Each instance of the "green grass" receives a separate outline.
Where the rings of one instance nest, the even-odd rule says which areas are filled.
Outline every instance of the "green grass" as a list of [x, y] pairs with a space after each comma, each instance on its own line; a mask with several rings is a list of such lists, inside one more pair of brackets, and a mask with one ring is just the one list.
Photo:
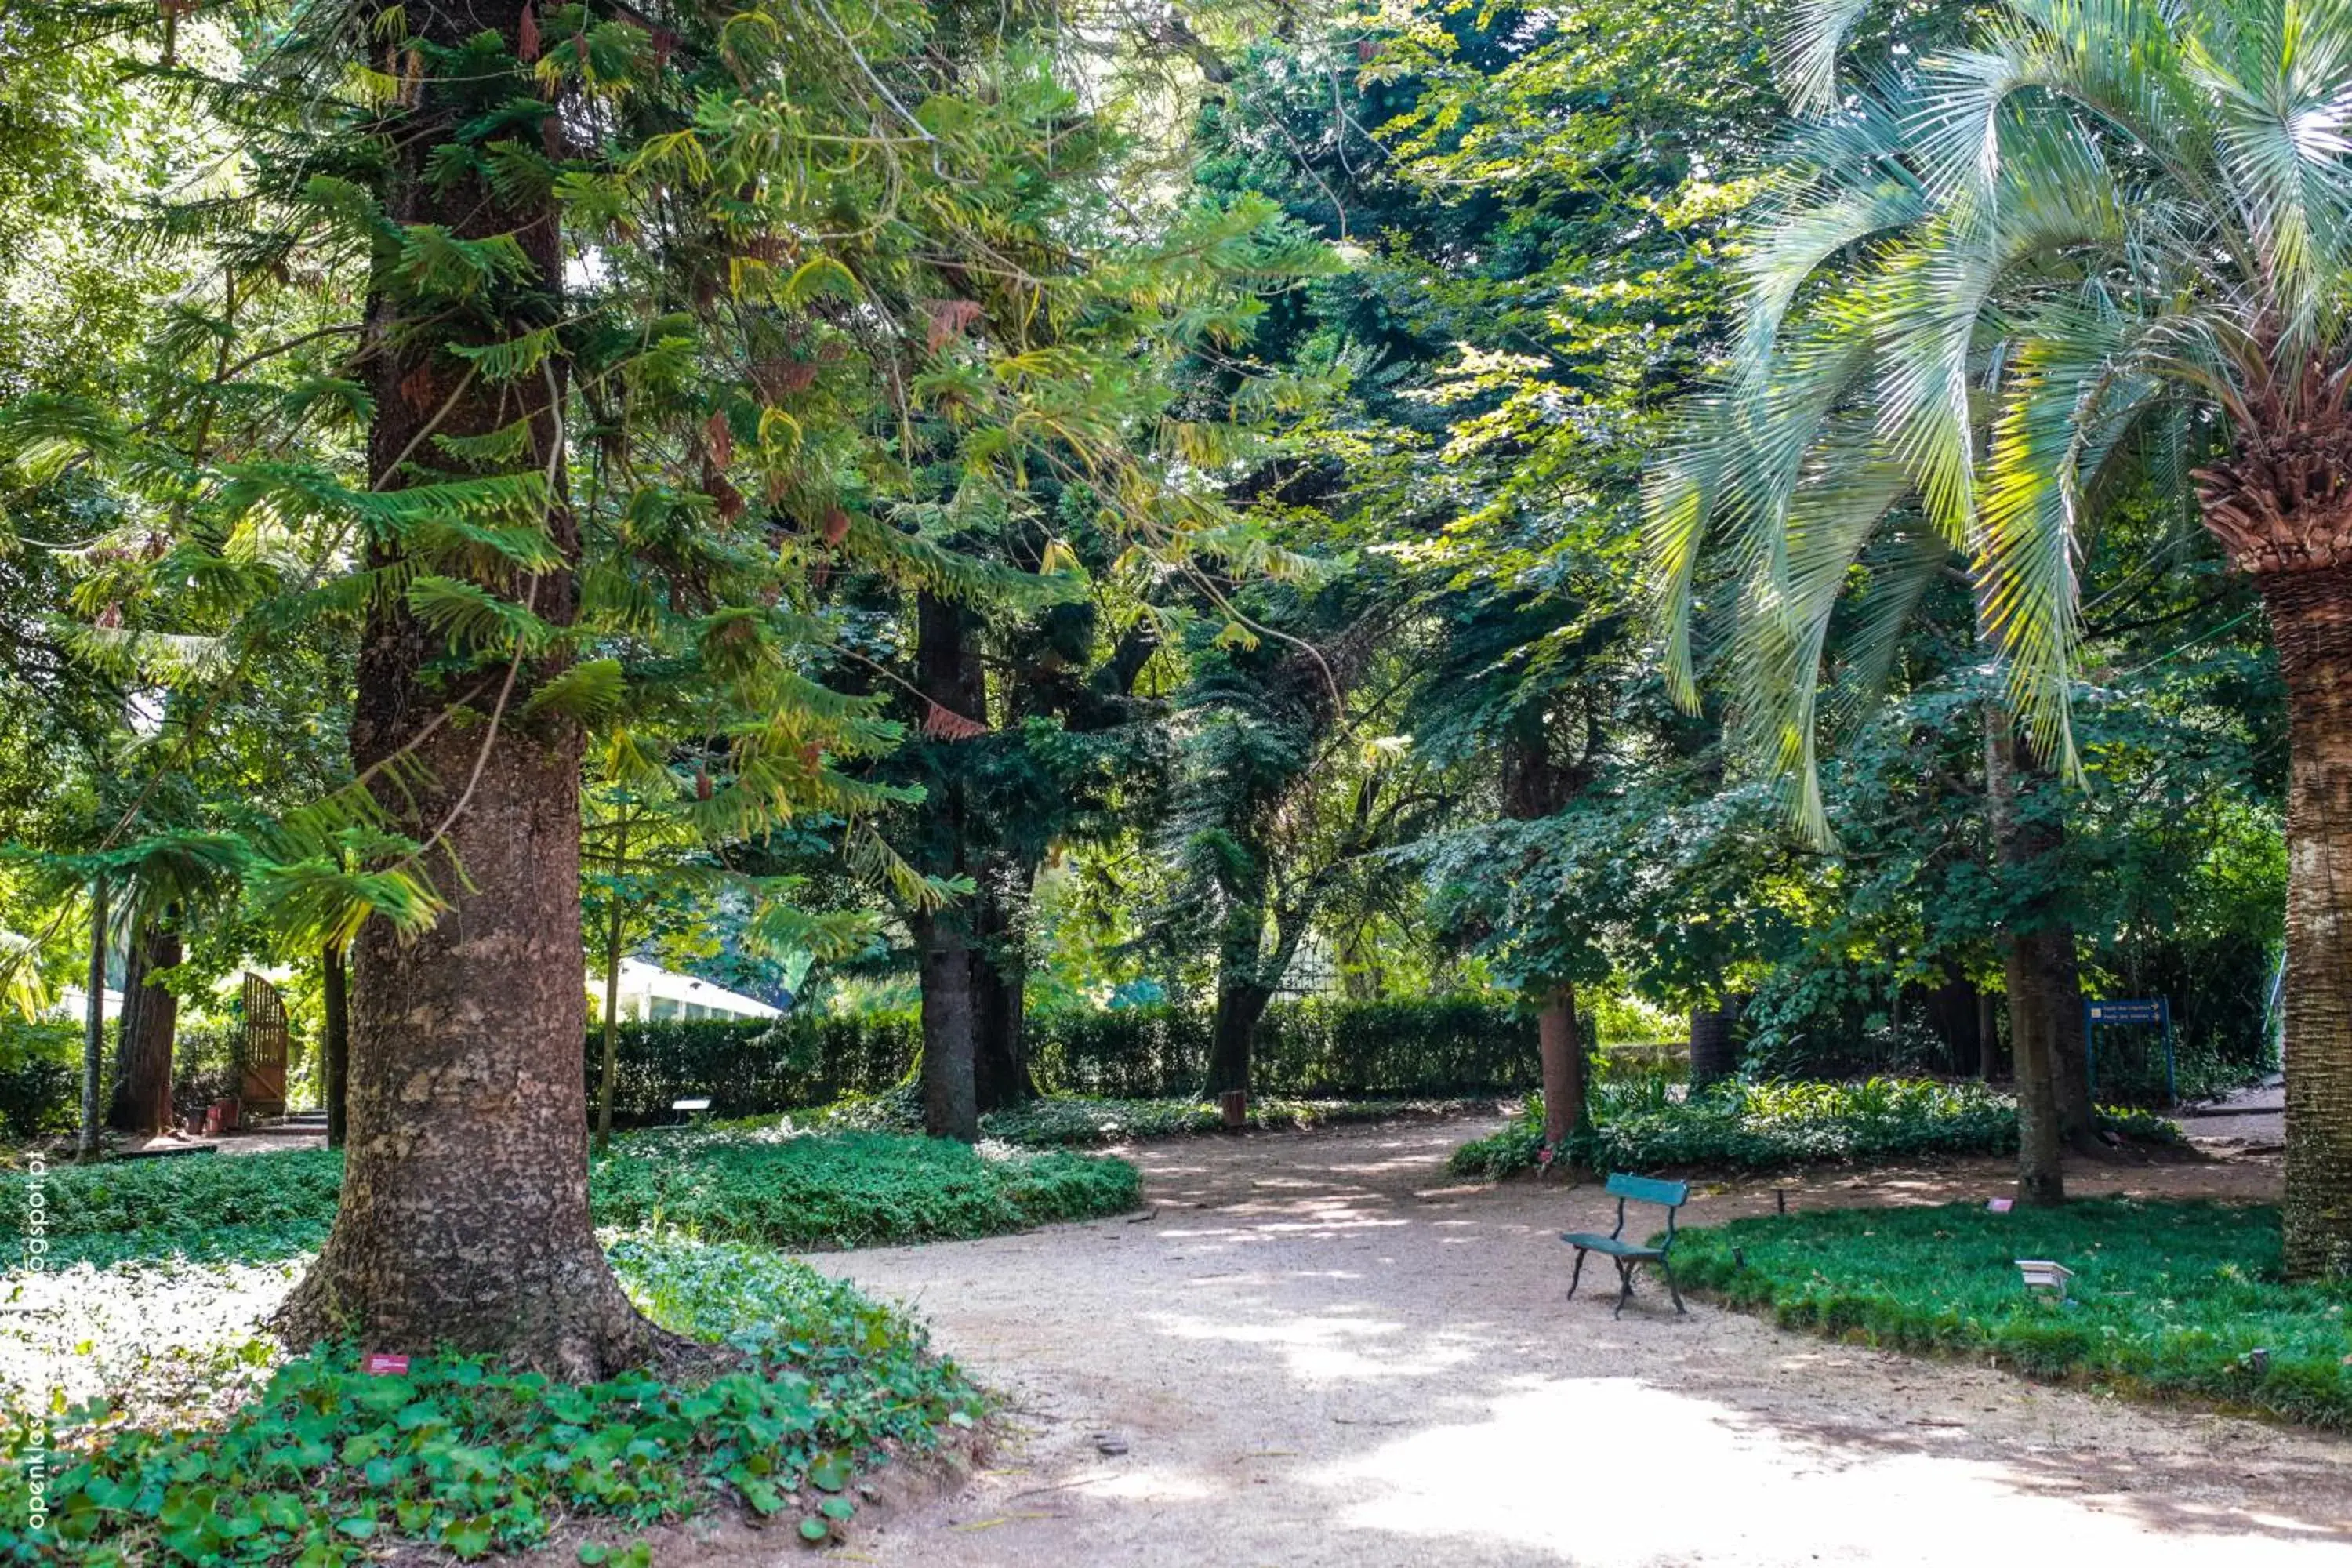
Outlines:
[[[1570, 1159], [1599, 1170], [1644, 1172], [1686, 1168], [1736, 1171], [1770, 1170], [1819, 1163], [1845, 1163], [1927, 1155], [2001, 1154], [2018, 1146], [2014, 1100], [1977, 1083], [1878, 1078], [1857, 1083], [1727, 1081], [1684, 1100], [1670, 1099], [1658, 1085], [1643, 1085], [1638, 1094], [1595, 1096], [1589, 1123], [1568, 1150]], [[1448, 1165], [1457, 1174], [1495, 1178], [1537, 1164], [1543, 1137], [1541, 1097], [1530, 1096], [1520, 1117], [1497, 1132], [1456, 1148]], [[2175, 1124], [2144, 1111], [2101, 1108], [2097, 1113], [2102, 1129], [2136, 1142], [2178, 1143], [2181, 1136]]]
[[[1996, 1215], [1977, 1205], [1841, 1211], [1749, 1219], [1682, 1231], [1674, 1253], [1682, 1284], [1783, 1325], [1901, 1350], [1987, 1355], [2032, 1377], [2081, 1379], [2143, 1394], [2190, 1396], [2335, 1429], [2352, 1428], [2352, 1334], [2345, 1320], [2352, 1294], [2344, 1284], [2288, 1285], [2280, 1279], [2280, 1219], [2275, 1206], [2110, 1199]], [[2074, 1271], [2070, 1306], [2025, 1294], [2014, 1259], [2053, 1258]]]
[[[882, 1133], [788, 1136], [772, 1128], [755, 1132], [720, 1130], [637, 1134], [616, 1140], [613, 1151], [591, 1163], [591, 1203], [598, 1224], [627, 1228], [659, 1224], [701, 1237], [800, 1249], [972, 1237], [1122, 1211], [1138, 1202], [1140, 1177], [1126, 1162], [1057, 1152], [989, 1156], [955, 1142]], [[254, 1260], [291, 1256], [316, 1248], [331, 1222], [341, 1176], [341, 1152], [311, 1150], [240, 1156], [52, 1168], [43, 1186], [53, 1262], [106, 1264], [176, 1254], [195, 1260]], [[20, 1237], [25, 1212], [24, 1177], [0, 1175], [0, 1237]]]
[[[1213, 1100], [1185, 1098], [1126, 1100], [1054, 1095], [984, 1115], [980, 1121], [983, 1138], [1018, 1147], [1036, 1149], [1094, 1147], [1138, 1140], [1210, 1133], [1223, 1131], [1221, 1108]], [[1401, 1099], [1316, 1100], [1262, 1095], [1248, 1104], [1248, 1124], [1258, 1130], [1303, 1130], [1318, 1126], [1381, 1121], [1403, 1115], [1439, 1115], [1458, 1112], [1477, 1102]], [[919, 1098], [911, 1087], [841, 1101], [813, 1112], [793, 1112], [783, 1121], [830, 1130], [915, 1131], [923, 1123]], [[779, 1118], [769, 1116], [722, 1124], [734, 1129], [767, 1129], [778, 1125]]]
[[67, 1414], [47, 1496], [50, 1530], [39, 1542], [28, 1537], [23, 1422], [10, 1423], [7, 1473], [0, 1476], [0, 1562], [68, 1560], [104, 1564], [337, 1563], [362, 1562], [400, 1540], [425, 1543], [464, 1560], [535, 1545], [569, 1521], [604, 1521], [633, 1528], [676, 1519], [722, 1498], [796, 1526], [803, 1540], [826, 1540], [855, 1510], [846, 1492], [856, 1473], [899, 1449], [928, 1449], [982, 1414], [982, 1398], [953, 1364], [930, 1356], [914, 1321], [763, 1247], [671, 1237], [623, 1237], [611, 1253], [625, 1283], [655, 1320], [698, 1339], [729, 1343], [740, 1358], [719, 1376], [681, 1386], [642, 1373], [577, 1388], [465, 1358], [418, 1358], [405, 1376], [363, 1376], [347, 1350], [299, 1358], [279, 1368], [260, 1397], [213, 1431], [104, 1429], [102, 1409]]

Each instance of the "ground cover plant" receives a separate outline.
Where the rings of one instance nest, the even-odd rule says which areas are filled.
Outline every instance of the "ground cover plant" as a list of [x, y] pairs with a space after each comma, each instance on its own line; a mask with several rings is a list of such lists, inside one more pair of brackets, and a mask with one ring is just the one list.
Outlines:
[[[1746, 1219], [1682, 1231], [1675, 1254], [1681, 1284], [1781, 1324], [1903, 1350], [1985, 1354], [2036, 1378], [2078, 1377], [2142, 1394], [2192, 1395], [2335, 1429], [2352, 1427], [2352, 1343], [2344, 1284], [2292, 1284], [2283, 1281], [2281, 1217], [2275, 1205], [2101, 1199], [1998, 1215], [1974, 1205], [1839, 1211]], [[2015, 1259], [2054, 1258], [2074, 1271], [2065, 1303], [2024, 1292]]]
[[[258, 1363], [267, 1380], [222, 1418], [192, 1426], [208, 1407], [184, 1385], [171, 1390], [173, 1420], [152, 1405], [131, 1415], [116, 1399], [80, 1402], [58, 1423], [47, 1500], [50, 1542], [75, 1560], [100, 1563], [331, 1563], [361, 1561], [399, 1539], [427, 1543], [465, 1561], [537, 1543], [568, 1521], [605, 1521], [627, 1528], [670, 1521], [722, 1500], [797, 1522], [803, 1538], [824, 1541], [855, 1512], [847, 1490], [856, 1474], [900, 1451], [929, 1449], [982, 1414], [982, 1397], [952, 1364], [929, 1355], [919, 1323], [797, 1262], [745, 1243], [701, 1242], [673, 1233], [625, 1235], [609, 1242], [609, 1257], [637, 1305], [666, 1328], [730, 1352], [699, 1373], [639, 1372], [578, 1387], [477, 1358], [417, 1355], [405, 1375], [368, 1376], [346, 1346], [285, 1361], [257, 1327], [293, 1281], [290, 1268], [262, 1287], [224, 1267], [191, 1270], [220, 1322], [210, 1333], [222, 1387]], [[0, 1560], [46, 1562], [48, 1546], [22, 1532], [29, 1500], [19, 1452], [0, 1481]], [[132, 1263], [68, 1279], [78, 1290], [142, 1267]], [[193, 1338], [177, 1317], [143, 1325], [163, 1339]], [[19, 1407], [9, 1426], [16, 1443], [37, 1428]], [[604, 1545], [588, 1544], [580, 1561], [604, 1561]]]
[[[1121, 1211], [1136, 1203], [1140, 1178], [1124, 1161], [1063, 1152], [991, 1150], [893, 1133], [798, 1134], [773, 1126], [761, 1131], [677, 1130], [626, 1135], [591, 1165], [592, 1205], [599, 1226], [662, 1225], [700, 1236], [793, 1249], [966, 1237]], [[334, 1215], [343, 1166], [340, 1151], [307, 1150], [232, 1157], [52, 1168], [44, 1191], [51, 1258], [99, 1264], [162, 1254], [206, 1260], [288, 1257], [317, 1247]], [[13, 1238], [24, 1212], [21, 1175], [0, 1176], [0, 1238]]]
[[[1572, 1136], [1565, 1157], [1597, 1169], [1622, 1171], [1697, 1168], [1745, 1171], [1930, 1154], [1999, 1154], [2015, 1152], [2019, 1134], [2015, 1100], [1978, 1083], [1879, 1078], [1854, 1083], [1727, 1081], [1679, 1099], [1661, 1082], [1643, 1079], [1624, 1095], [1596, 1094], [1585, 1126]], [[1543, 1123], [1540, 1100], [1531, 1096], [1520, 1115], [1502, 1130], [1456, 1148], [1448, 1163], [1456, 1174], [1494, 1178], [1536, 1166], [1541, 1158]], [[2145, 1111], [2099, 1108], [2100, 1130], [2141, 1142], [2178, 1142], [2181, 1135], [2173, 1124]]]
[[761, 1134], [726, 1131], [645, 1135], [591, 1166], [591, 1199], [599, 1224], [674, 1226], [697, 1235], [790, 1247], [843, 1247], [969, 1237], [1125, 1211], [1139, 1199], [1139, 1173], [1124, 1161], [1058, 1152], [981, 1151], [954, 1142], [885, 1133], [797, 1134], [779, 1127]]

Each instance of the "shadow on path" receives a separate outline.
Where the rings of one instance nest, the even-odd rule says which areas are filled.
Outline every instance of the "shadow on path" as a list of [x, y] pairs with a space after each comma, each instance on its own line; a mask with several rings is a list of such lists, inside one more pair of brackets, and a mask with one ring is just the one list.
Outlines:
[[[1836, 1345], [1697, 1305], [1682, 1320], [1646, 1290], [1613, 1322], [1607, 1292], [1567, 1302], [1562, 1229], [1606, 1226], [1607, 1203], [1594, 1187], [1459, 1185], [1443, 1173], [1444, 1153], [1486, 1124], [1455, 1123], [1195, 1140], [1147, 1147], [1143, 1215], [992, 1240], [820, 1257], [818, 1266], [914, 1302], [934, 1321], [938, 1344], [1007, 1395], [1016, 1432], [966, 1490], [891, 1519], [849, 1550], [852, 1560], [913, 1564], [1422, 1564], [2101, 1562], [2252, 1565], [2352, 1561], [2352, 1448], [2321, 1436], [2031, 1384], [1987, 1369]], [[1963, 1163], [1789, 1182], [1798, 1206], [1937, 1200], [2000, 1188], [1999, 1164]], [[2078, 1188], [2259, 1194], [2274, 1164], [2086, 1170]], [[1696, 1225], [1772, 1205], [1769, 1182], [1700, 1194], [1687, 1215]]]

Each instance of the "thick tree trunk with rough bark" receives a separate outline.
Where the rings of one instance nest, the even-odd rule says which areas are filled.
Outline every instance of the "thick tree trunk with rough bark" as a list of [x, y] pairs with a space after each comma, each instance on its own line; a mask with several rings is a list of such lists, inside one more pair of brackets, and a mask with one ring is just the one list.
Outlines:
[[[2062, 1154], [2063, 1132], [2056, 1081], [2058, 1042], [2049, 995], [2047, 965], [2035, 950], [2032, 932], [2005, 930], [2000, 933], [2010, 1013], [2013, 1073], [2020, 1129], [2019, 1199], [2030, 1205], [2049, 1205], [2064, 1201]], [[2004, 877], [2024, 877], [2046, 847], [2020, 818], [2018, 799], [2019, 742], [2005, 715], [1988, 712], [1986, 729], [1987, 797], [1996, 859]]]
[[1572, 983], [1561, 983], [1546, 995], [1538, 1018], [1545, 1143], [1556, 1151], [1585, 1119], [1587, 1102], [1584, 1045], [1576, 1011], [1577, 993]]
[[2288, 858], [2285, 1011], [2286, 1153], [2284, 1210], [2286, 1271], [2294, 1278], [2311, 1279], [2352, 1272], [2352, 918], [2347, 918], [2347, 889], [2352, 889], [2352, 568], [2330, 566], [2263, 575], [2258, 580], [2273, 625], [2287, 690], [2291, 749], [2287, 820]]
[[[375, 600], [362, 635], [352, 733], [353, 762], [362, 771], [404, 752], [422, 779], [378, 797], [424, 850], [419, 866], [451, 907], [430, 930], [404, 939], [381, 916], [366, 922], [353, 945], [345, 1177], [334, 1229], [277, 1322], [297, 1347], [347, 1337], [372, 1350], [486, 1352], [575, 1381], [602, 1377], [646, 1362], [667, 1342], [625, 1298], [594, 1237], [588, 1211], [585, 1090], [579, 1058], [586, 1016], [579, 894], [581, 732], [569, 719], [524, 715], [525, 699], [551, 670], [522, 665], [456, 675], [441, 668], [447, 641], [390, 597]], [[383, 201], [395, 222], [439, 225], [465, 239], [510, 234], [531, 268], [498, 321], [469, 326], [446, 310], [405, 321], [389, 286], [375, 290], [366, 323], [373, 479], [389, 489], [407, 482], [406, 464], [446, 462], [432, 437], [480, 437], [528, 417], [532, 465], [560, 471], [562, 372], [504, 386], [470, 374], [452, 343], [503, 342], [553, 320], [560, 308], [562, 247], [553, 201], [507, 204], [473, 176], [436, 180], [425, 166], [461, 122], [454, 89], [426, 79], [406, 114]], [[488, 29], [516, 42], [526, 0], [408, 0], [409, 34], [451, 47]], [[487, 572], [478, 585], [560, 625], [574, 613], [577, 582], [571, 565], [539, 574]], [[578, 561], [578, 526], [558, 495], [546, 517], [551, 539], [567, 563]], [[370, 567], [397, 568], [399, 542], [379, 536], [369, 546]]]
[[321, 1073], [329, 1148], [344, 1147], [348, 1134], [347, 1098], [349, 1054], [349, 1016], [347, 967], [342, 949], [330, 942], [321, 952], [322, 1033]]
[[156, 972], [175, 966], [182, 961], [182, 939], [166, 920], [143, 921], [134, 932], [125, 974], [123, 1008], [119, 1024], [116, 1070], [107, 1124], [121, 1132], [150, 1136], [167, 1131], [173, 1124], [173, 1069], [178, 1003], [175, 994], [152, 981]]

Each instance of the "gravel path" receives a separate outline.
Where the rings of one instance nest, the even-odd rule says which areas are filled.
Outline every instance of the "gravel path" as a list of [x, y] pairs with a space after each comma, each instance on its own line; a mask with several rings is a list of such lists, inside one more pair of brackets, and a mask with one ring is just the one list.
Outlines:
[[[962, 1489], [891, 1511], [839, 1554], [843, 1560], [910, 1565], [1345, 1565], [2127, 1563], [2136, 1568], [2352, 1563], [2352, 1447], [2318, 1436], [2028, 1384], [2000, 1373], [1830, 1344], [1698, 1305], [1682, 1321], [1646, 1289], [1619, 1322], [1603, 1290], [1565, 1303], [1562, 1228], [1607, 1225], [1595, 1188], [1449, 1185], [1444, 1152], [1489, 1123], [1455, 1122], [1156, 1143], [1134, 1154], [1148, 1174], [1146, 1215], [978, 1242], [834, 1255], [814, 1262], [925, 1311], [940, 1344], [1010, 1399], [1013, 1429]], [[1793, 1206], [1921, 1201], [2002, 1191], [2005, 1173], [1992, 1163], [1821, 1177], [1794, 1186]], [[2221, 1164], [2095, 1168], [2070, 1175], [2073, 1189], [2262, 1194], [2275, 1189], [2277, 1163], [2258, 1157]], [[1701, 1195], [1685, 1214], [1696, 1223], [1771, 1206], [1769, 1184]]]
[[2242, 1147], [2282, 1145], [2284, 1138], [2284, 1090], [2282, 1079], [2241, 1090], [2210, 1105], [2193, 1108], [2180, 1114], [2179, 1121], [2188, 1137], [2200, 1143], [2232, 1144]]

